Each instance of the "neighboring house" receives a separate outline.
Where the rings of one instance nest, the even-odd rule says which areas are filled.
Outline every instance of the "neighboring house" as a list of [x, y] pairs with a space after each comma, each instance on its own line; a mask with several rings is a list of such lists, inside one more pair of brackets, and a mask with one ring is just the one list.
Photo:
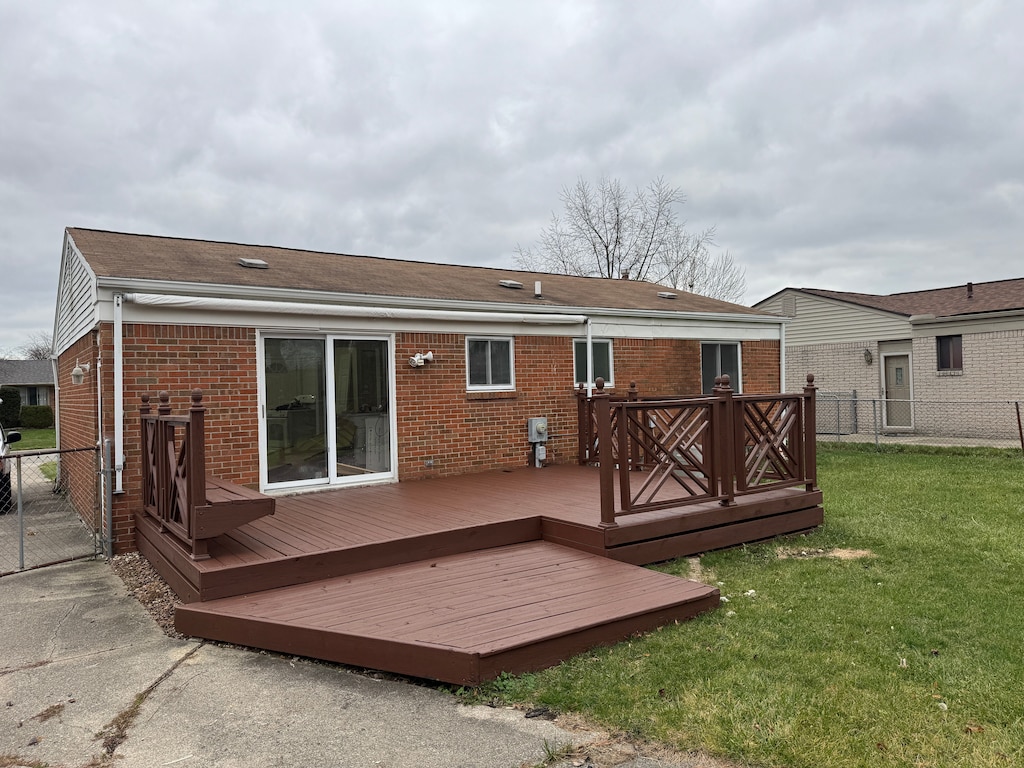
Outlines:
[[[890, 432], [911, 431], [940, 434], [949, 429], [949, 408], [923, 407], [923, 403], [951, 405], [981, 400], [1018, 401], [1024, 398], [1024, 278], [886, 295], [876, 295], [804, 288], [786, 288], [754, 305], [755, 309], [788, 317], [785, 335], [786, 386], [796, 386], [805, 372], [812, 371], [822, 392], [858, 393], [859, 397], [887, 399], [878, 415], [882, 428]], [[956, 431], [972, 430], [977, 437], [1016, 438], [1018, 426], [1010, 411], [980, 410], [971, 414], [969, 426], [957, 425]]]
[[22, 406], [54, 405], [54, 383], [53, 364], [51, 360], [5, 360], [0, 360], [0, 386], [16, 387], [20, 393]]
[[[112, 439], [115, 467], [113, 518], [118, 551], [133, 547], [132, 512], [140, 506], [140, 399], [168, 389], [175, 413], [187, 407], [190, 390], [202, 388], [206, 407], [207, 465], [220, 478], [270, 493], [451, 475], [528, 464], [527, 418], [548, 417], [547, 462], [566, 463], [577, 461], [576, 387], [600, 376], [621, 394], [636, 380], [641, 395], [697, 394], [711, 389], [718, 374], [729, 373], [737, 392], [778, 392], [781, 379], [780, 343], [784, 321], [759, 311], [643, 282], [574, 277], [69, 228], [65, 232], [54, 334], [58, 360], [59, 431], [62, 448], [94, 445], [98, 437]], [[85, 381], [72, 384], [75, 368]]]

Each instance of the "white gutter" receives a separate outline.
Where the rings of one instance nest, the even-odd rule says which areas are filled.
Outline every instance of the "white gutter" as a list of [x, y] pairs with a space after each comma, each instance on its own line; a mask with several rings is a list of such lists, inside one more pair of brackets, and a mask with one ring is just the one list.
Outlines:
[[[781, 318], [774, 314], [741, 314], [726, 312], [710, 312], [577, 306], [565, 307], [507, 302], [488, 302], [379, 295], [343, 294], [315, 291], [215, 284], [203, 284], [102, 277], [98, 281], [99, 287], [110, 289], [113, 293], [123, 292], [127, 301], [133, 296], [155, 296], [173, 298], [207, 298], [226, 301], [235, 300], [222, 298], [230, 295], [238, 297], [243, 301], [256, 301], [258, 306], [292, 303], [322, 308], [335, 306], [380, 308], [381, 303], [396, 308], [424, 311], [448, 311], [464, 310], [474, 317], [490, 312], [509, 313], [516, 315], [561, 315], [562, 309], [578, 316], [592, 316], [651, 319], [770, 323], [778, 323]], [[150, 288], [149, 292], [134, 292], [144, 285]], [[438, 310], [438, 305], [443, 302], [446, 309]], [[179, 293], [186, 289], [192, 292], [186, 295]]]
[[783, 322], [780, 326], [780, 353], [779, 357], [780, 373], [780, 392], [786, 392], [786, 326]]
[[340, 305], [192, 296], [129, 293], [124, 295], [124, 300], [141, 305], [196, 308], [225, 311], [251, 311], [269, 313], [407, 320], [437, 320], [528, 324], [541, 325], [581, 325], [587, 322], [587, 316], [578, 314], [535, 313], [513, 312], [483, 312], [371, 306]]
[[123, 296], [117, 293], [114, 297], [114, 335], [113, 342], [114, 364], [114, 407], [114, 466], [116, 474], [114, 493], [123, 493], [123, 473], [125, 461], [124, 440], [124, 381], [123, 358]]

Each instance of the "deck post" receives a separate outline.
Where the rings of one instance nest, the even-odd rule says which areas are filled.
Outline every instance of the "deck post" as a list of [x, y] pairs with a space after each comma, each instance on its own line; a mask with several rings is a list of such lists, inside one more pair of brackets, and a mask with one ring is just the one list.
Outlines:
[[612, 446], [611, 404], [609, 393], [604, 390], [605, 383], [603, 378], [598, 377], [595, 383], [596, 387], [592, 400], [597, 427], [601, 514], [600, 528], [616, 527], [615, 514], [614, 483], [615, 461]]
[[816, 453], [816, 387], [814, 383], [815, 378], [813, 374], [808, 373], [806, 379], [807, 383], [803, 390], [804, 398], [804, 459], [805, 463], [804, 472], [806, 480], [806, 491], [816, 490], [817, 484]]
[[715, 443], [712, 455], [716, 456], [718, 467], [719, 492], [724, 498], [719, 503], [723, 506], [735, 506], [736, 473], [743, 470], [742, 461], [737, 444], [739, 437], [739, 431], [742, 427], [742, 419], [736, 419], [736, 405], [743, 405], [734, 401], [730, 376], [726, 374], [716, 378], [713, 392], [718, 399], [714, 407], [718, 408], [717, 419], [713, 419], [710, 433]]
[[140, 417], [140, 455], [142, 463], [143, 508], [154, 514], [155, 509], [150, 509], [150, 501], [155, 499], [153, 484], [153, 475], [155, 458], [150, 452], [153, 444], [151, 432], [153, 428], [152, 421], [148, 418], [151, 413], [150, 398], [149, 394], [142, 394], [139, 411]]
[[[187, 459], [188, 504], [190, 509], [206, 504], [205, 441], [205, 408], [202, 403], [203, 391], [197, 388], [192, 390], [189, 417]], [[190, 538], [194, 538], [195, 531], [189, 530]], [[190, 514], [190, 524], [193, 518]]]
[[171, 494], [173, 490], [170, 480], [172, 471], [171, 466], [171, 460], [168, 454], [168, 444], [173, 451], [174, 436], [173, 427], [165, 419], [171, 415], [171, 407], [169, 403], [170, 396], [168, 391], [164, 390], [158, 393], [159, 404], [157, 408], [158, 417], [154, 424], [156, 434], [154, 440], [156, 475], [156, 505], [157, 513], [162, 525], [169, 519], [171, 508]]

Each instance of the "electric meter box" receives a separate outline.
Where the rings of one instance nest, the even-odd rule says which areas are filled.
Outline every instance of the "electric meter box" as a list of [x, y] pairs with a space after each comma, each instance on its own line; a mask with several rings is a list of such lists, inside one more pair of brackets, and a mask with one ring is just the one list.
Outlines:
[[545, 442], [548, 438], [548, 423], [546, 417], [528, 418], [528, 442], [533, 443]]

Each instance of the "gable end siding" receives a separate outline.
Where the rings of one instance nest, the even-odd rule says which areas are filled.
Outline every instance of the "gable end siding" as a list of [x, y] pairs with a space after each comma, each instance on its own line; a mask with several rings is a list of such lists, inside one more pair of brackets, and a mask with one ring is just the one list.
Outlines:
[[69, 235], [66, 237], [60, 272], [54, 333], [54, 344], [58, 354], [62, 353], [96, 325], [95, 309], [97, 293], [95, 277]]
[[[860, 341], [898, 339], [911, 336], [909, 319], [870, 308], [861, 307], [797, 292], [784, 292], [765, 303], [757, 305], [758, 309], [782, 315], [785, 308], [794, 309], [796, 314], [786, 328], [786, 343], [788, 347], [816, 344], [831, 344]], [[787, 307], [783, 307], [791, 298], [795, 300]]]

